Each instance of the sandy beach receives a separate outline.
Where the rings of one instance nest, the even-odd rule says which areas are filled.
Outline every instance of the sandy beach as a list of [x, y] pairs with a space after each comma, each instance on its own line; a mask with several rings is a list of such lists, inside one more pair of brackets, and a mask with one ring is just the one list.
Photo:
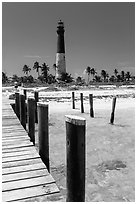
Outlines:
[[[65, 115], [70, 114], [74, 115], [78, 115], [86, 119], [86, 188], [86, 201], [95, 202], [117, 202], [134, 201], [135, 172], [134, 165], [134, 146], [135, 142], [134, 133], [134, 99], [124, 99], [119, 101], [117, 100], [116, 112], [115, 117], [115, 121], [114, 125], [110, 125], [109, 123], [111, 111], [111, 100], [106, 102], [102, 100], [100, 101], [94, 101], [94, 108], [95, 118], [89, 118], [89, 109], [88, 104], [84, 104], [85, 113], [81, 114], [78, 102], [76, 105], [76, 110], [72, 110], [71, 104], [55, 105], [50, 106], [50, 148], [51, 168], [51, 172], [56, 179], [57, 183], [60, 187], [61, 191], [65, 199], [66, 192], [66, 188], [65, 183], [66, 179], [65, 175], [66, 169], [66, 143], [65, 120]], [[120, 168], [116, 168], [117, 165]]]
[[[58, 201], [66, 201], [66, 138], [65, 115], [75, 115], [80, 116], [86, 119], [86, 202], [135, 202], [135, 88], [125, 88], [114, 89], [82, 90], [75, 91], [76, 101], [76, 109], [72, 109], [71, 94], [72, 91], [60, 91], [52, 92], [40, 91], [39, 96], [40, 100], [49, 104], [49, 127], [50, 149], [50, 159], [51, 173], [55, 179], [61, 192], [61, 196], [54, 199]], [[112, 105], [112, 96], [117, 96], [114, 125], [109, 124]], [[94, 95], [94, 111], [95, 117], [92, 119], [89, 115], [89, 101], [88, 96], [90, 92]], [[80, 113], [80, 103], [79, 96], [82, 91], [84, 98], [84, 113]], [[36, 126], [36, 143], [38, 139], [37, 124]], [[28, 94], [28, 96], [33, 96], [33, 91], [31, 90]], [[4, 91], [3, 94], [10, 94], [11, 92]]]

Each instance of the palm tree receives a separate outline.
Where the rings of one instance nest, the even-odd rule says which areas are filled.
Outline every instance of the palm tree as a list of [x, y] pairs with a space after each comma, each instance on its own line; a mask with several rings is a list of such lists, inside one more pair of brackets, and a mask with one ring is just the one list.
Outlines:
[[123, 71], [121, 71], [121, 78], [123, 82], [125, 79], [125, 72]]
[[19, 77], [15, 74], [13, 74], [12, 79], [13, 82], [17, 81], [18, 82], [19, 81]]
[[89, 80], [91, 72], [91, 67], [88, 66], [85, 71], [86, 71], [86, 72], [88, 76], [88, 82], [89, 84]]
[[44, 77], [46, 81], [47, 84], [48, 80], [48, 76], [49, 66], [45, 63], [43, 63], [41, 69], [43, 78]]
[[97, 73], [94, 68], [91, 68], [90, 73], [92, 76], [93, 74], [93, 80], [94, 78], [96, 73]]
[[110, 82], [115, 82], [115, 76], [113, 74], [109, 79]]
[[106, 77], [108, 83], [109, 78], [109, 74], [107, 73], [106, 72]]
[[22, 71], [27, 75], [28, 78], [28, 74], [31, 70], [31, 69], [28, 65], [25, 64]]
[[129, 82], [129, 80], [131, 77], [131, 75], [129, 71], [126, 73], [126, 78]]
[[33, 69], [35, 70], [36, 69], [37, 74], [38, 72], [38, 78], [39, 76], [39, 68], [40, 68], [42, 67], [38, 64], [40, 63], [36, 61], [34, 64]]
[[115, 68], [114, 73], [117, 79], [118, 70], [116, 69]]
[[5, 72], [2, 72], [2, 83], [6, 83], [8, 80], [8, 78]]
[[101, 82], [101, 76], [97, 75], [95, 75], [95, 81], [97, 82]]
[[105, 70], [101, 70], [101, 75], [104, 79], [104, 83], [107, 77], [107, 74]]

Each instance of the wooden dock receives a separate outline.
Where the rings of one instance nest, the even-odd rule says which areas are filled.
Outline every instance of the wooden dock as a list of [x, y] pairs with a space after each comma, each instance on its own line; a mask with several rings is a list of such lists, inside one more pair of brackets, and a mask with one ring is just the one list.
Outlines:
[[53, 178], [42, 161], [33, 144], [30, 140], [28, 134], [21, 125], [19, 120], [13, 110], [7, 97], [3, 96], [2, 99], [2, 202], [8, 201], [10, 202], [14, 201], [25, 202], [25, 201], [32, 202], [51, 201], [50, 200], [54, 201], [54, 197], [55, 197], [59, 194], [59, 190]]

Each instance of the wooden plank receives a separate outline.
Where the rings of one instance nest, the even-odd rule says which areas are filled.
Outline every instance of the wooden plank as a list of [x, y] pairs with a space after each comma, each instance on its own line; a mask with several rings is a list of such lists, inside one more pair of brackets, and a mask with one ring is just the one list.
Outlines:
[[6, 136], [2, 138], [2, 141], [15, 140], [15, 139], [18, 140], [26, 139], [30, 139], [28, 135], [23, 136], [25, 135], [20, 135], [16, 136], [10, 135], [12, 136], [6, 137]]
[[34, 147], [31, 151], [26, 149], [27, 150], [16, 152], [10, 152], [2, 153], [2, 158], [11, 157], [21, 156], [24, 155], [28, 155], [36, 153], [38, 154], [38, 153]]
[[48, 195], [54, 193], [58, 193], [59, 191], [59, 190], [55, 183], [52, 183], [52, 184], [36, 186], [37, 187], [25, 188], [12, 191], [6, 191], [2, 193], [2, 200], [3, 202], [12, 201], [12, 202], [16, 201], [20, 201], [22, 199], [35, 197], [43, 195]]
[[24, 131], [26, 130], [22, 128], [24, 127], [21, 126], [21, 124], [17, 124], [19, 125], [14, 125], [14, 128], [12, 125], [8, 126], [2, 126], [3, 132], [6, 131], [4, 132], [8, 131], [7, 132], [18, 130], [23, 130], [21, 131], [25, 130]]
[[40, 158], [39, 157], [37, 158], [33, 158], [25, 160], [15, 161], [6, 163], [2, 163], [2, 168], [9, 168], [17, 166], [21, 166], [26, 165], [38, 163], [42, 162]]
[[9, 168], [6, 168], [2, 169], [2, 175], [11, 174], [16, 173], [29, 171], [46, 168], [44, 164], [45, 163], [39, 162], [35, 163], [36, 164], [32, 163], [34, 164], [29, 164], [25, 166], [26, 165], [22, 166], [18, 166]]
[[24, 188], [32, 187], [40, 185], [49, 184], [55, 182], [55, 181], [52, 176], [48, 173], [47, 175], [31, 178], [26, 178], [21, 180], [17, 180], [8, 182], [4, 182], [2, 185], [2, 192], [14, 190]]
[[2, 122], [3, 129], [5, 127], [10, 127], [8, 126], [12, 125], [12, 127], [14, 130], [15, 132], [16, 127], [20, 126], [21, 125], [19, 121], [14, 122], [16, 123], [12, 122], [8, 122], [10, 123], [4, 122]]
[[24, 141], [24, 142], [17, 144], [12, 144], [14, 145], [10, 144], [12, 145], [6, 145], [8, 146], [3, 145], [2, 150], [14, 148], [25, 147], [26, 146], [30, 146], [32, 143], [29, 141]]
[[65, 200], [62, 195], [58, 192], [59, 193], [55, 193], [48, 195], [43, 195], [30, 198], [28, 198], [20, 200], [20, 202], [32, 202], [30, 203], [35, 202], [55, 202], [56, 201], [60, 203], [61, 202], [65, 202]]
[[11, 148], [7, 149], [3, 149], [2, 151], [2, 155], [3, 153], [14, 152], [20, 152], [24, 151], [29, 150], [29, 147], [31, 149], [36, 148], [31, 144], [29, 145], [24, 147], [23, 145], [23, 147], [13, 148], [9, 149]]
[[11, 174], [7, 174], [2, 176], [2, 181], [3, 183], [6, 182], [20, 180], [25, 179], [32, 178], [36, 177], [49, 175], [49, 174], [48, 170], [44, 168], [45, 169], [38, 169], [34, 171], [35, 170], [31, 171], [31, 170], [24, 172], [19, 172]]
[[2, 120], [7, 121], [12, 120], [16, 121], [20, 121], [18, 120], [16, 115], [4, 115], [3, 113], [2, 118]]
[[5, 134], [5, 136], [3, 135], [2, 139], [3, 141], [8, 140], [14, 139], [12, 140], [17, 139], [22, 139], [25, 138], [23, 139], [28, 138], [30, 137], [27, 135], [22, 134], [18, 135], [11, 135]]
[[17, 144], [23, 142], [29, 142], [30, 141], [29, 137], [25, 138], [21, 138], [11, 139], [3, 140], [2, 143], [3, 148], [5, 146], [6, 144], [6, 146], [14, 144]]
[[13, 136], [14, 137], [21, 136], [19, 137], [24, 136], [22, 137], [28, 136], [27, 132], [24, 130], [16, 130], [19, 132], [14, 132], [16, 131], [12, 132], [9, 130], [3, 131], [2, 129], [2, 135], [3, 139], [5, 137], [12, 137]]
[[25, 155], [20, 155], [19, 157], [19, 155], [12, 157], [8, 157], [2, 158], [2, 163], [9, 162], [11, 162], [23, 160], [33, 158], [38, 158], [39, 157], [40, 158], [39, 154], [36, 152], [31, 152], [31, 154]]

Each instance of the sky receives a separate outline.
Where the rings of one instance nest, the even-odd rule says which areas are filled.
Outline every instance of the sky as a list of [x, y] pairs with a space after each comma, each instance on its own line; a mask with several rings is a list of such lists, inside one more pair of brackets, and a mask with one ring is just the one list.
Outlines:
[[29, 73], [34, 76], [37, 76], [33, 68], [34, 62], [37, 61], [41, 64], [45, 62], [49, 65], [52, 74], [54, 73], [52, 66], [55, 62], [55, 59], [57, 47], [57, 36], [56, 31], [57, 27], [57, 23], [60, 19], [64, 22], [65, 30], [65, 43], [66, 65], [67, 72], [71, 74], [74, 77], [83, 76], [83, 72], [87, 66], [94, 67], [99, 75], [102, 69], [104, 69], [111, 75], [113, 74], [115, 67], [119, 72], [123, 71], [129, 71], [133, 74], [135, 74], [135, 4], [131, 2], [64, 2], [17, 2], [2, 2], [2, 69], [9, 77], [16, 73], [19, 77], [24, 74], [22, 71], [24, 65], [26, 64], [33, 70]]

